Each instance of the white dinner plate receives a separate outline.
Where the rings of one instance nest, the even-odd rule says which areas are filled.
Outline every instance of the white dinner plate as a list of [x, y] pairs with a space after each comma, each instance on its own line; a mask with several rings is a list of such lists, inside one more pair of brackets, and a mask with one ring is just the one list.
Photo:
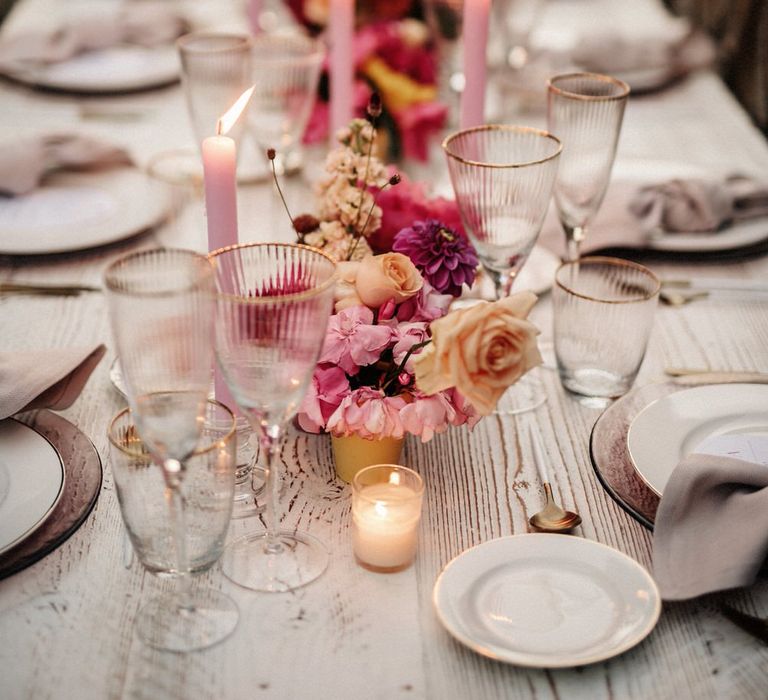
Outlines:
[[121, 46], [86, 52], [65, 61], [48, 65], [20, 68], [12, 72], [12, 77], [22, 83], [57, 90], [79, 93], [110, 93], [129, 92], [154, 88], [169, 84], [178, 80], [180, 73], [178, 54], [173, 44], [157, 47]]
[[756, 384], [724, 384], [695, 387], [663, 397], [650, 404], [637, 415], [630, 425], [627, 437], [627, 446], [630, 458], [638, 474], [657, 495], [661, 496], [672, 472], [680, 461], [706, 440], [719, 435], [751, 434], [768, 436], [768, 386]]
[[58, 503], [63, 491], [64, 479], [64, 469], [60, 456], [47, 439], [31, 428], [13, 419], [0, 420], [0, 555], [30, 535], [42, 525]]
[[80, 173], [62, 172], [46, 179], [43, 185], [27, 195], [0, 199], [0, 254], [46, 254], [85, 249], [116, 242], [158, 224], [166, 214], [170, 205], [167, 190], [157, 187], [139, 168], [125, 167]]
[[[695, 233], [657, 230], [648, 232], [646, 246], [654, 250], [674, 252], [714, 252], [751, 246], [768, 239], [768, 215], [758, 218], [736, 221], [715, 232], [708, 233], [704, 232]], [[616, 181], [626, 181], [637, 182], [638, 186], [661, 183], [676, 178], [706, 178], [714, 175], [701, 166], [669, 160], [628, 159], [616, 163], [611, 176]]]
[[467, 550], [448, 564], [438, 578], [433, 591], [433, 600], [439, 620], [456, 639], [481, 655], [520, 666], [543, 668], [573, 667], [602, 661], [630, 649], [650, 633], [658, 619], [661, 607], [659, 592], [649, 573], [635, 561], [617, 550], [592, 541], [567, 535], [527, 534], [494, 539]]

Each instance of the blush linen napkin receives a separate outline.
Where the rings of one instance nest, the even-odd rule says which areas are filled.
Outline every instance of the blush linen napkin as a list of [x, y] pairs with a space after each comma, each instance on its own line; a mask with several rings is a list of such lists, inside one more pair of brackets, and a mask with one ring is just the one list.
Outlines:
[[768, 184], [758, 182], [746, 176], [734, 175], [723, 179], [707, 178], [674, 179], [661, 183], [641, 188], [630, 201], [630, 210], [640, 221], [645, 230], [661, 230], [673, 232], [714, 232], [732, 221], [768, 215]]
[[[616, 181], [610, 183], [603, 202], [594, 219], [588, 226], [583, 249], [585, 253], [610, 247], [646, 248], [650, 237], [662, 230], [666, 232], [715, 234], [730, 222], [768, 215], [768, 184], [742, 175], [734, 175], [727, 178], [679, 178], [648, 185], [640, 185], [636, 182]], [[540, 237], [540, 243], [561, 256], [565, 251], [565, 237], [554, 207], [550, 207]]]
[[9, 196], [24, 195], [34, 190], [41, 182], [46, 174], [60, 170], [80, 171], [119, 166], [129, 165], [133, 162], [127, 152], [123, 149], [88, 136], [73, 134], [48, 134], [0, 143], [0, 193]]
[[103, 344], [94, 348], [74, 348], [59, 350], [0, 352], [0, 420], [25, 410], [48, 408], [54, 410], [62, 410], [71, 406], [80, 394], [93, 371], [107, 350]]
[[768, 556], [768, 466], [729, 457], [697, 453], [685, 457], [671, 475], [657, 511], [653, 540], [653, 572], [664, 600], [684, 600], [711, 592], [750, 585]]
[[117, 13], [80, 17], [62, 26], [50, 28], [46, 31], [32, 31], [16, 34], [0, 42], [0, 71], [12, 74], [35, 64], [51, 64], [63, 61], [85, 52], [129, 44], [147, 47], [159, 46], [170, 43], [189, 30], [189, 23], [170, 7], [162, 3], [141, 2], [127, 4]]

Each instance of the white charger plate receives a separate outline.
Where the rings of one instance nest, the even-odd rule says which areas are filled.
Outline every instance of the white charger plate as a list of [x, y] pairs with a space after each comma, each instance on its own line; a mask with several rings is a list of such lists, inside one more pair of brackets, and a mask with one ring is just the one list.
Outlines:
[[168, 192], [154, 183], [138, 168], [125, 167], [88, 172], [64, 172], [49, 176], [41, 187], [26, 195], [10, 198], [0, 198], [0, 254], [23, 255], [58, 253], [90, 248], [115, 242], [136, 234], [159, 223], [167, 213], [170, 203]]
[[630, 458], [638, 474], [654, 493], [661, 496], [672, 472], [680, 461], [704, 442], [716, 436], [746, 434], [768, 436], [768, 386], [756, 384], [724, 384], [696, 387], [665, 396], [651, 403], [637, 415], [630, 425], [627, 437], [627, 446]]
[[166, 45], [158, 47], [121, 46], [86, 52], [65, 61], [48, 65], [20, 67], [12, 73], [12, 77], [22, 83], [45, 88], [78, 93], [109, 93], [130, 92], [158, 87], [176, 82], [180, 74], [179, 58], [174, 45]]
[[0, 554], [4, 553], [37, 530], [46, 520], [57, 504], [63, 491], [64, 481], [64, 467], [59, 454], [47, 439], [31, 428], [13, 419], [0, 420]]
[[495, 539], [467, 550], [449, 563], [438, 578], [433, 591], [433, 601], [439, 620], [457, 640], [481, 655], [520, 666], [543, 668], [573, 667], [598, 662], [620, 654], [634, 646], [650, 633], [658, 619], [662, 607], [659, 592], [649, 573], [634, 560], [616, 550], [596, 542], [566, 535], [544, 534], [526, 534]]

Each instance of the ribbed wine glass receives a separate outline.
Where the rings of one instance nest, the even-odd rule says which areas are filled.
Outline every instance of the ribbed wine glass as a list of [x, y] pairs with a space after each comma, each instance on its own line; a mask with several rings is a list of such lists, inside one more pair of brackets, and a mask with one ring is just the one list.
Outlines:
[[323, 45], [320, 41], [309, 37], [262, 34], [254, 37], [252, 50], [254, 91], [250, 101], [248, 116], [248, 127], [263, 154], [270, 148], [274, 148], [276, 152], [275, 164], [278, 172], [294, 172], [302, 166], [301, 139], [314, 103], [325, 53]]
[[257, 243], [237, 245], [215, 251], [208, 256], [215, 268], [218, 297], [218, 311], [216, 327], [216, 351], [221, 370], [234, 398], [260, 439], [266, 478], [266, 532], [242, 536], [227, 547], [222, 560], [224, 574], [238, 584], [254, 590], [273, 592], [288, 591], [309, 583], [323, 573], [328, 563], [328, 551], [319, 540], [305, 533], [293, 530], [280, 530], [277, 510], [278, 480], [276, 473], [281, 438], [286, 424], [298, 409], [310, 380], [325, 337], [327, 321], [332, 311], [335, 264], [329, 257], [316, 249], [296, 244]]
[[[517, 275], [525, 263], [541, 230], [551, 196], [562, 146], [557, 138], [545, 131], [521, 126], [485, 125], [461, 131], [447, 137], [443, 143], [451, 179], [463, 225], [477, 252], [482, 265], [493, 281], [497, 299], [508, 295]], [[496, 413], [512, 415], [532, 410], [546, 402], [546, 396], [539, 382], [525, 377], [504, 394]]]
[[554, 194], [559, 217], [566, 236], [568, 261], [578, 260], [588, 224], [599, 209], [608, 185], [615, 156], [625, 108], [630, 89], [627, 84], [613, 77], [591, 73], [571, 73], [553, 76], [548, 82], [548, 128], [562, 140], [563, 148]]
[[515, 278], [527, 259], [541, 230], [551, 195], [561, 149], [560, 141], [548, 132], [527, 127], [496, 125], [485, 125], [457, 132], [447, 137], [443, 143], [451, 179], [463, 225], [476, 249], [481, 263], [494, 282], [497, 299], [508, 295]]
[[163, 471], [170, 528], [174, 542], [178, 586], [175, 595], [163, 595], [149, 602], [139, 613], [137, 628], [144, 641], [157, 648], [176, 651], [187, 651], [208, 647], [227, 637], [235, 628], [239, 614], [235, 602], [217, 591], [191, 591], [184, 503], [182, 489], [185, 473], [184, 461], [196, 450], [203, 428], [212, 369], [215, 296], [213, 269], [205, 257], [191, 251], [168, 249], [155, 249], [131, 254], [116, 261], [104, 272], [112, 330], [123, 373], [127, 397], [139, 436]]

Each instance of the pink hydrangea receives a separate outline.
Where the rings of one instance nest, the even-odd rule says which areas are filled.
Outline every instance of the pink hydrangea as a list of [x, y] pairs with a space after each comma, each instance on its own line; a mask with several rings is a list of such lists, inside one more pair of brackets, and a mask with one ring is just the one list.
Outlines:
[[373, 325], [374, 316], [372, 310], [363, 306], [353, 306], [331, 316], [329, 321], [324, 345], [318, 363], [327, 363], [339, 366], [350, 375], [356, 375], [360, 368], [378, 361], [383, 349], [391, 342], [392, 330], [386, 325]]
[[435, 434], [445, 432], [449, 426], [456, 426], [466, 424], [472, 427], [476, 424], [480, 417], [461, 395], [453, 390], [448, 390], [429, 396], [417, 394], [414, 400], [406, 405], [399, 414], [405, 431], [420, 437], [423, 443], [431, 440]]
[[380, 390], [371, 387], [363, 386], [348, 394], [328, 420], [326, 427], [327, 431], [338, 437], [350, 435], [355, 435], [365, 439], [378, 439], [387, 437], [400, 438], [405, 434], [401, 418], [402, 411], [407, 404], [406, 400], [401, 396], [388, 397]]
[[307, 432], [318, 433], [324, 429], [328, 419], [334, 412], [350, 389], [346, 374], [341, 368], [330, 365], [317, 365], [309, 387], [297, 415], [297, 420], [300, 427]]

